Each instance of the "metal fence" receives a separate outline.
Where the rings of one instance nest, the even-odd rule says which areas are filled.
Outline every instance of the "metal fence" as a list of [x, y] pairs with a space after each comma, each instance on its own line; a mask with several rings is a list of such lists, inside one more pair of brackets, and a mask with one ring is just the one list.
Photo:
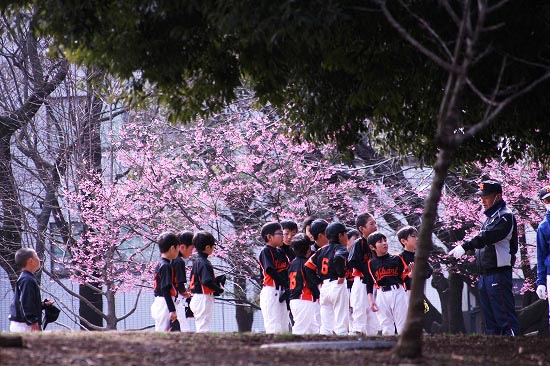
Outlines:
[[[47, 330], [76, 330], [80, 327], [75, 322], [75, 316], [71, 314], [70, 310], [78, 315], [79, 301], [67, 293], [57, 284], [44, 278], [42, 285], [42, 298], [55, 299], [58, 306], [62, 311], [57, 322], [48, 326]], [[146, 290], [141, 293], [136, 310], [132, 315], [118, 323], [117, 329], [122, 330], [151, 329], [154, 324], [149, 310], [154, 298], [152, 290]], [[235, 306], [227, 302], [218, 300], [215, 304], [211, 327], [212, 332], [236, 332], [238, 329], [235, 317]], [[4, 271], [0, 276], [0, 331], [9, 331], [9, 322], [8, 318], [10, 305], [13, 300], [13, 293], [7, 276]], [[116, 308], [117, 316], [123, 316], [135, 305], [137, 293], [119, 293], [116, 298]], [[262, 315], [260, 311], [255, 311], [252, 332], [264, 332]], [[63, 283], [72, 290], [78, 293], [78, 285], [72, 284], [68, 279]], [[191, 329], [195, 329], [194, 321], [191, 317], [190, 322]]]

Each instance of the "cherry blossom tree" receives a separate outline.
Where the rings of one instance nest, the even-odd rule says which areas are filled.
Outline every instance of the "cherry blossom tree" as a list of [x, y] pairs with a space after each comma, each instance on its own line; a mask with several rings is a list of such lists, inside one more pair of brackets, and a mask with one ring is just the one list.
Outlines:
[[[64, 264], [70, 271], [72, 278], [80, 282], [100, 281], [108, 304], [117, 292], [127, 291], [151, 282], [151, 259], [158, 255], [151, 244], [158, 233], [165, 230], [209, 230], [217, 236], [219, 245], [215, 254], [219, 259], [218, 270], [229, 274], [234, 284], [233, 301], [242, 308], [258, 306], [254, 297], [260, 282], [256, 254], [262, 244], [258, 231], [266, 221], [290, 218], [298, 220], [313, 213], [326, 218], [352, 223], [356, 211], [367, 204], [361, 189], [366, 186], [360, 172], [340, 163], [341, 156], [333, 145], [316, 146], [310, 143], [292, 141], [285, 137], [285, 130], [275, 110], [260, 111], [252, 108], [252, 98], [248, 96], [225, 112], [209, 120], [200, 120], [189, 126], [172, 126], [158, 116], [152, 116], [144, 112], [135, 114], [114, 137], [115, 162], [118, 173], [113, 181], [92, 172], [83, 172], [77, 189], [67, 186], [65, 198], [72, 212], [77, 215], [90, 230], [71, 249], [72, 259]], [[86, 246], [81, 254], [79, 247], [85, 241]], [[243, 325], [251, 320], [242, 318]], [[115, 327], [108, 322], [108, 328]]]

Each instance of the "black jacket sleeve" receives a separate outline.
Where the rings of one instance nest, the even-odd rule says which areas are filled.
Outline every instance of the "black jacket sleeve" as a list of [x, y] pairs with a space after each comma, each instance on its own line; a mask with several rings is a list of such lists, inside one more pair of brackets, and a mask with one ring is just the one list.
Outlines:
[[40, 291], [38, 285], [35, 281], [30, 278], [22, 278], [18, 284], [20, 292], [19, 297], [19, 301], [23, 314], [22, 314], [27, 324], [41, 323], [42, 307], [40, 296]]
[[162, 293], [167, 305], [169, 312], [174, 312], [176, 311], [174, 302], [173, 301], [170, 291], [170, 288], [164, 288]]
[[161, 296], [162, 295], [166, 302], [169, 311], [172, 312], [176, 311], [174, 303], [172, 298], [171, 289], [173, 288], [172, 279], [172, 267], [167, 264], [161, 266], [159, 270], [160, 272], [160, 284], [159, 282]]
[[488, 245], [498, 242], [506, 237], [512, 229], [514, 222], [514, 218], [512, 214], [504, 214], [498, 217], [497, 217], [483, 230], [477, 235], [469, 241], [462, 245], [465, 250], [480, 249]]
[[355, 268], [364, 274], [364, 267], [362, 262], [363, 256], [361, 244], [360, 239], [357, 239], [353, 244], [350, 250], [348, 260], [348, 265], [351, 269]]

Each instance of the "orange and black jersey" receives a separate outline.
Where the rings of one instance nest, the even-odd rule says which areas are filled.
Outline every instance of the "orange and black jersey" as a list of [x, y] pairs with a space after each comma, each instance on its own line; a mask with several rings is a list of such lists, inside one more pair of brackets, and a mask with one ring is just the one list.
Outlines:
[[288, 288], [288, 273], [289, 261], [285, 254], [280, 250], [274, 247], [267, 245], [261, 250], [259, 257], [259, 261], [262, 273], [263, 282], [263, 286], [267, 286], [284, 288]]
[[306, 263], [306, 267], [315, 272], [320, 279], [322, 281], [326, 279], [334, 280], [345, 277], [348, 254], [346, 247], [336, 243], [329, 243], [317, 251], [314, 255], [310, 257]]
[[223, 290], [217, 283], [214, 274], [213, 266], [207, 258], [207, 254], [201, 252], [194, 261], [191, 272], [190, 289], [191, 293], [208, 295], [213, 294], [219, 294], [223, 292]]
[[183, 257], [179, 256], [171, 261], [171, 266], [173, 270], [173, 284], [176, 289], [178, 293], [183, 294], [186, 290], [185, 286], [186, 280], [186, 265]]
[[[404, 250], [400, 255], [408, 266], [410, 263], [414, 262], [415, 258], [415, 253]], [[432, 266], [428, 263], [428, 269], [427, 271], [423, 277], [426, 279], [430, 278], [433, 272], [433, 270]], [[406, 290], [411, 288], [411, 278], [407, 276], [404, 281]]]
[[165, 258], [161, 258], [157, 264], [155, 269], [154, 286], [154, 296], [164, 297], [166, 301], [168, 309], [171, 312], [175, 311], [175, 306], [173, 301], [172, 296], [176, 296], [176, 291], [173, 285], [173, 273], [174, 273], [169, 260]]
[[374, 257], [374, 255], [369, 247], [365, 238], [361, 237], [356, 240], [355, 241], [350, 249], [348, 260], [348, 267], [352, 269], [353, 276], [358, 276], [362, 278], [367, 274], [367, 267], [368, 261]]
[[297, 299], [315, 301], [319, 298], [319, 290], [315, 278], [308, 275], [310, 273], [306, 271], [305, 263], [308, 261], [303, 257], [296, 257], [290, 264], [288, 272], [289, 272], [289, 282], [290, 294], [289, 299], [292, 300]]
[[372, 294], [374, 285], [378, 288], [386, 288], [393, 285], [403, 285], [404, 280], [408, 273], [408, 267], [400, 256], [387, 254], [380, 257], [375, 257], [368, 262], [368, 276], [365, 276], [364, 280], [367, 285], [367, 292]]

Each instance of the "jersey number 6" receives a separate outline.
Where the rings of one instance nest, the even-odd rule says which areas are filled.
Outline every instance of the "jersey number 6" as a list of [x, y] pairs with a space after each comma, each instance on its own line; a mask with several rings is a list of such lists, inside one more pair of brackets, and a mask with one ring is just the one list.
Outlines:
[[296, 278], [297, 272], [290, 272], [289, 275], [289, 286], [291, 290], [296, 288]]
[[325, 275], [328, 274], [328, 270], [329, 270], [328, 266], [329, 258], [327, 257], [323, 258], [322, 261], [321, 274]]

